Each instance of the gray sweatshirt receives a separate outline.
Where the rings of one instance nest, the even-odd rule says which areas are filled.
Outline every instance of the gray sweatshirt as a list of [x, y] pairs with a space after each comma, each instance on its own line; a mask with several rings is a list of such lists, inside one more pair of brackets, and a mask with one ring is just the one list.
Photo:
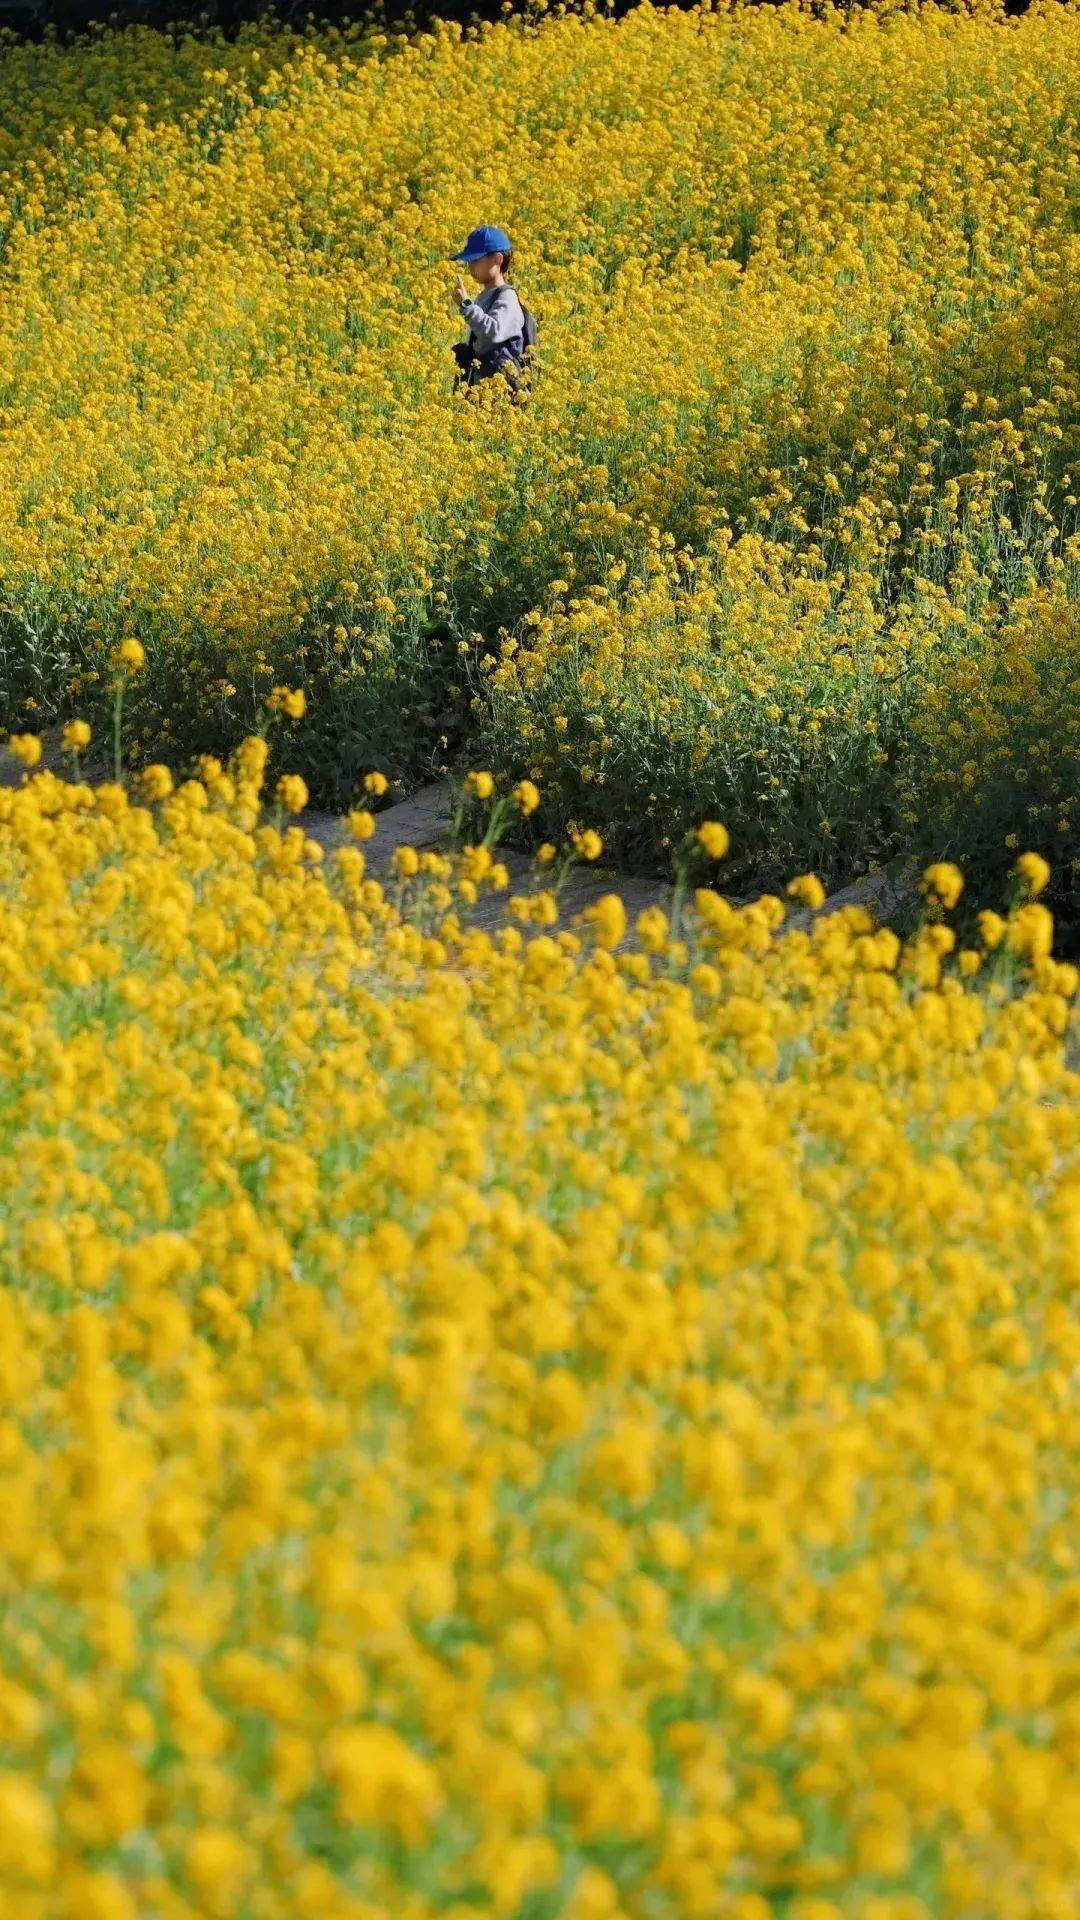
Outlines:
[[512, 285], [504, 285], [482, 291], [475, 300], [467, 300], [460, 305], [475, 352], [479, 355], [486, 355], [524, 331], [524, 313], [518, 296]]

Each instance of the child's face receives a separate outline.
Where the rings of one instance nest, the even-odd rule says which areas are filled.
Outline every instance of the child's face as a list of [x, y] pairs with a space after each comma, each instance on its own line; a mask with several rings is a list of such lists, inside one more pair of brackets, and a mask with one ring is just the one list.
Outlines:
[[485, 255], [469, 264], [469, 271], [474, 280], [481, 285], [488, 285], [495, 278], [501, 267], [503, 257], [501, 253], [497, 252]]

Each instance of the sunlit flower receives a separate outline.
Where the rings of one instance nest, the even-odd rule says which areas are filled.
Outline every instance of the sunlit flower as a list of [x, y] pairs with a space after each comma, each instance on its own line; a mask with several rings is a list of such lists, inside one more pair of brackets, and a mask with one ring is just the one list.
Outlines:
[[1034, 898], [1044, 891], [1050, 882], [1051, 870], [1048, 862], [1037, 853], [1029, 852], [1021, 855], [1015, 864], [1015, 872], [1028, 896]]
[[41, 740], [36, 734], [13, 734], [8, 737], [6, 744], [9, 751], [22, 766], [29, 770], [39, 765], [43, 751]]
[[[0, 1668], [0, 1906], [16, 1920], [771, 1920], [1060, 1920], [1077, 1913], [1078, 1086], [1073, 1036], [1080, 969], [1056, 957], [1051, 895], [1073, 911], [1077, 812], [1076, 158], [1061, 125], [1080, 59], [1073, 9], [883, 5], [868, 7], [551, 8], [386, 40], [373, 21], [12, 39], [0, 58], [3, 700], [27, 767], [92, 732], [114, 778], [0, 781], [0, 1458], [5, 1616]], [[501, 196], [541, 335], [528, 399], [453, 391], [449, 252], [477, 218], [473, 189]], [[487, 843], [369, 858], [376, 802], [471, 766]], [[898, 885], [934, 861], [924, 925], [820, 897], [894, 861]], [[324, 849], [291, 805], [346, 806], [362, 802]], [[600, 894], [598, 856], [675, 886]], [[732, 836], [731, 897], [694, 887]], [[550, 840], [524, 870], [540, 794]]]
[[165, 765], [158, 763], [149, 765], [142, 769], [139, 778], [139, 788], [146, 799], [153, 801], [164, 800], [173, 790], [173, 781], [170, 769]]
[[[496, 912], [484, 899], [508, 877], [489, 846], [395, 853], [389, 887], [368, 876], [355, 836], [316, 863], [296, 825], [259, 823], [267, 744], [255, 736], [149, 810], [124, 790], [37, 779], [0, 794], [0, 882], [7, 1019], [0, 1020], [0, 1072], [8, 1097], [2, 1244], [20, 1285], [0, 1292], [0, 1355], [22, 1495], [7, 1502], [4, 1552], [22, 1568], [14, 1658], [0, 1674], [0, 1867], [23, 1909], [134, 1920], [144, 1847], [200, 1916], [236, 1920], [267, 1890], [262, 1845], [287, 1834], [293, 1887], [320, 1916], [352, 1900], [360, 1856], [386, 1911], [407, 1912], [417, 1882], [475, 1888], [509, 1920], [540, 1890], [576, 1914], [711, 1915], [746, 1900], [746, 1862], [797, 1867], [793, 1903], [907, 1901], [913, 1862], [946, 1845], [966, 1910], [991, 1910], [1002, 1872], [1072, 1875], [1071, 1832], [1011, 1815], [1020, 1747], [987, 1734], [1041, 1702], [1037, 1776], [1055, 1805], [1070, 1781], [1071, 1612], [1061, 1604], [1078, 1471], [1066, 1393], [1080, 1246], [1069, 1228], [1080, 1103], [1066, 1039], [1080, 971], [1053, 960], [1051, 914], [1029, 899], [991, 930], [1008, 949], [991, 978], [937, 917], [905, 941], [851, 906], [788, 933], [779, 894], [740, 906], [710, 890], [629, 919], [618, 893], [566, 914], [557, 882]], [[807, 1804], [826, 1809], [835, 1842], [806, 1854]], [[620, 1878], [581, 1863], [597, 1847]]]
[[695, 838], [709, 859], [717, 861], [725, 859], [730, 847], [730, 836], [725, 826], [716, 821], [705, 821], [696, 830]]
[[963, 891], [964, 883], [963, 875], [953, 863], [937, 862], [927, 867], [923, 876], [924, 886], [929, 896], [948, 909], [955, 907]]
[[270, 711], [280, 713], [291, 719], [298, 720], [303, 718], [307, 710], [307, 698], [303, 689], [290, 689], [285, 686], [275, 686], [268, 697], [267, 704]]
[[146, 667], [146, 651], [141, 642], [134, 636], [128, 636], [114, 650], [112, 658], [114, 665], [129, 673], [138, 673]]
[[289, 813], [297, 814], [303, 811], [308, 804], [309, 798], [308, 788], [302, 777], [294, 774], [287, 774], [280, 777], [275, 787], [275, 796], [279, 804]]

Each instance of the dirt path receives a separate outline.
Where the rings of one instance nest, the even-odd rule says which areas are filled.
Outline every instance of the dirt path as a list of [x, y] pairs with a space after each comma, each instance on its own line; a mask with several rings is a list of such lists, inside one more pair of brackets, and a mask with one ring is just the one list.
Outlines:
[[[420, 851], [449, 851], [454, 791], [447, 780], [423, 787], [375, 816], [375, 833], [363, 848], [372, 875], [384, 873], [398, 847], [410, 846]], [[615, 893], [622, 899], [630, 926], [646, 907], [656, 904], [668, 911], [674, 894], [671, 884], [661, 879], [632, 875], [601, 865], [581, 865], [570, 872], [559, 894], [564, 925], [604, 894]], [[824, 915], [853, 904], [869, 907], [879, 919], [887, 919], [899, 905], [897, 891], [887, 874], [866, 875], [830, 896], [820, 911]], [[344, 816], [310, 808], [294, 822], [328, 852], [347, 842], [348, 832]], [[526, 856], [500, 847], [498, 857], [510, 873], [512, 890], [535, 887], [536, 867]], [[502, 922], [506, 893], [484, 895], [469, 915], [471, 923], [491, 929]], [[69, 775], [71, 763], [61, 754], [56, 736], [44, 736], [41, 769]], [[18, 786], [26, 776], [11, 755], [0, 750], [0, 786]], [[100, 784], [111, 776], [101, 764], [84, 768], [81, 776], [91, 784]], [[802, 909], [789, 916], [788, 927], [806, 926], [812, 917]]]
[[[375, 835], [363, 846], [371, 872], [383, 873], [399, 846], [411, 846], [419, 850], [449, 850], [453, 791], [448, 781], [429, 785], [377, 815]], [[673, 897], [673, 886], [662, 879], [633, 875], [601, 865], [581, 865], [570, 872], [559, 894], [564, 922], [607, 893], [619, 894], [631, 925], [646, 907], [656, 904], [668, 911]], [[898, 905], [898, 894], [888, 874], [866, 875], [829, 897], [819, 913], [827, 914], [853, 904], [868, 907], [879, 918], [886, 919]], [[310, 836], [328, 851], [348, 838], [343, 816], [310, 810], [298, 820]], [[510, 872], [512, 887], [535, 886], [536, 867], [528, 857], [501, 847], [497, 856]], [[469, 916], [473, 923], [493, 927], [501, 922], [505, 894], [488, 895]], [[788, 927], [807, 926], [813, 916], [801, 909], [789, 915]]]
[[[399, 846], [410, 846], [420, 851], [449, 850], [453, 793], [448, 781], [427, 786], [377, 815], [375, 835], [362, 847], [373, 874], [383, 873]], [[604, 894], [619, 893], [630, 921], [651, 904], [670, 905], [672, 886], [661, 880], [628, 875], [600, 866], [581, 866], [571, 871], [560, 892], [563, 920], [570, 919]], [[341, 816], [310, 810], [299, 819], [306, 832], [328, 851], [343, 842], [348, 834]], [[512, 889], [535, 888], [535, 864], [526, 856], [500, 846], [497, 858], [509, 870]], [[470, 923], [492, 928], [501, 922], [506, 894], [501, 892], [484, 896], [469, 914]]]

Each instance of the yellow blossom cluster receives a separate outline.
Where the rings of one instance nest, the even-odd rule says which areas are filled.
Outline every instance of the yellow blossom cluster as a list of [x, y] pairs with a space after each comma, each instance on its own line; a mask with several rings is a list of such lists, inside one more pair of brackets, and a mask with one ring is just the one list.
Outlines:
[[[212, 31], [165, 34], [138, 25], [115, 31], [97, 31], [73, 43], [57, 38], [31, 39], [0, 31], [2, 118], [0, 122], [0, 187], [9, 188], [23, 176], [43, 195], [43, 206], [28, 208], [31, 216], [44, 211], [45, 177], [19, 170], [38, 166], [58, 141], [78, 166], [75, 151], [82, 141], [112, 151], [132, 124], [175, 120], [189, 112], [208, 113], [227, 87], [256, 79], [261, 64], [288, 61], [297, 49], [297, 34], [264, 22], [257, 27], [243, 25], [230, 37]], [[342, 46], [358, 38], [323, 27], [321, 37], [326, 46]]]
[[886, 620], [869, 587], [793, 560], [785, 543], [750, 532], [733, 541], [725, 528], [695, 555], [655, 536], [639, 575], [627, 586], [602, 585], [555, 603], [491, 658], [473, 708], [490, 764], [512, 771], [525, 762], [545, 792], [552, 821], [587, 815], [602, 825], [611, 848], [634, 860], [667, 861], [693, 824], [712, 811], [734, 827], [735, 874], [776, 884], [808, 857], [832, 880], [856, 866], [909, 853], [951, 851], [999, 892], [1017, 847], [1035, 844], [1055, 866], [1061, 907], [1075, 921], [1080, 897], [1080, 573], [1069, 563], [1049, 585], [1028, 580], [1005, 614], [988, 578], [958, 594], [923, 578]]
[[[1075, 5], [1036, 2], [1020, 20], [978, 0], [964, 6], [637, 8], [618, 21], [588, 6], [406, 36], [249, 28], [234, 42], [138, 31], [0, 52], [0, 655], [10, 731], [78, 712], [105, 737], [116, 646], [146, 649], [126, 706], [137, 755], [154, 760], [230, 750], [271, 703], [290, 729], [289, 766], [320, 796], [349, 804], [372, 765], [406, 781], [459, 740], [464, 758], [545, 787], [548, 833], [587, 818], [613, 847], [661, 858], [703, 817], [725, 821], [739, 857], [772, 883], [811, 865], [825, 875], [914, 839], [930, 856], [1037, 846], [1062, 885], [1076, 856], [1076, 709], [1057, 634], [1070, 615], [1080, 454]], [[475, 221], [495, 217], [515, 236], [518, 281], [542, 328], [529, 404], [454, 396], [447, 349], [457, 330], [447, 256]]]
[[0, 794], [0, 1512], [0, 1910], [5, 1920], [1043, 1920], [1072, 1920], [1080, 1900], [1080, 1419], [1074, 1381], [1080, 1364], [1080, 1086], [1066, 1054], [1077, 970], [1053, 959], [1042, 862], [1017, 862], [1024, 900], [959, 951], [945, 908], [960, 879], [944, 862], [926, 876], [934, 914], [906, 943], [857, 907], [824, 915], [815, 875], [742, 909], [707, 891], [675, 925], [654, 906], [629, 937], [621, 900], [601, 900], [579, 927], [475, 924], [476, 890], [506, 883], [489, 847], [418, 855], [381, 883], [364, 870], [367, 820], [329, 857], [297, 827], [259, 824], [268, 748], [256, 739], [150, 804], [39, 772]]

